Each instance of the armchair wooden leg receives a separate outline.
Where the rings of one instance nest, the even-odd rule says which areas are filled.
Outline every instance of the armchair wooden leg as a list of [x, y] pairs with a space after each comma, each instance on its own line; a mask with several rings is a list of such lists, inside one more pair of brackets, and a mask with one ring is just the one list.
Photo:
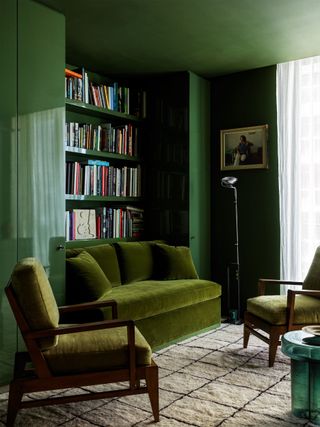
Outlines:
[[247, 348], [250, 335], [250, 330], [244, 323], [243, 339], [243, 348]]
[[269, 367], [272, 367], [274, 364], [277, 350], [279, 343], [280, 334], [278, 332], [272, 331], [270, 332], [269, 343]]
[[158, 366], [154, 365], [147, 368], [146, 369], [146, 383], [153, 414], [155, 422], [159, 422], [159, 401], [158, 380]]
[[13, 381], [10, 385], [9, 389], [8, 408], [7, 417], [7, 421], [6, 425], [9, 427], [13, 426], [14, 424], [15, 419], [19, 409], [23, 394], [20, 385]]

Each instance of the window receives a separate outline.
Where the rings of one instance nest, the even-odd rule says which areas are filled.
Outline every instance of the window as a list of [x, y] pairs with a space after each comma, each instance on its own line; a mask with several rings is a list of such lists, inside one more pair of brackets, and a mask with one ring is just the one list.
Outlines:
[[277, 104], [278, 126], [278, 157], [279, 167], [281, 260], [281, 278], [291, 280], [303, 280], [308, 272], [316, 247], [320, 245], [320, 57], [314, 57], [277, 65]]

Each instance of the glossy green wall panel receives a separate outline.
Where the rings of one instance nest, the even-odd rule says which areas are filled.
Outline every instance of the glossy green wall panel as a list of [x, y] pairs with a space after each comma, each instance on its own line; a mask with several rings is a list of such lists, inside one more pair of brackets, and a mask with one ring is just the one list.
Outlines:
[[17, 187], [16, 174], [17, 170], [16, 159], [17, 129], [16, 123], [17, 93], [16, 83], [17, 79], [17, 59], [16, 55], [17, 39], [17, 3], [13, 0], [2, 0], [0, 18], [0, 47], [2, 60], [0, 70], [0, 91], [1, 95], [0, 110], [0, 225], [0, 384], [7, 383], [11, 377], [13, 362], [12, 354], [16, 348], [17, 336], [17, 330], [13, 316], [4, 293], [4, 287], [7, 283], [16, 260], [17, 242], [17, 208], [16, 199]]
[[[257, 281], [259, 277], [279, 278], [280, 270], [280, 242], [277, 146], [276, 89], [276, 66], [272, 66], [217, 78], [212, 81], [212, 120], [213, 124], [212, 155], [213, 186], [214, 198], [212, 202], [213, 223], [213, 278], [223, 285], [223, 294], [226, 298], [226, 269], [228, 262], [235, 261], [234, 205], [233, 192], [221, 187], [220, 181], [223, 176], [231, 175], [237, 177], [239, 221], [240, 270], [242, 305], [244, 310], [246, 298], [257, 295]], [[269, 168], [265, 170], [220, 171], [220, 130], [239, 127], [261, 125], [269, 124], [268, 156], [269, 160]]]
[[211, 268], [211, 244], [210, 239], [211, 231], [211, 213], [210, 166], [210, 82], [190, 72], [189, 86], [189, 127], [190, 149], [189, 155], [190, 169], [190, 180], [189, 184], [190, 198], [189, 224], [190, 230], [189, 236], [191, 249], [193, 257], [198, 273], [201, 278], [210, 278]]
[[64, 103], [65, 23], [62, 15], [30, 0], [19, 0], [18, 57], [18, 124], [19, 128], [18, 145], [18, 233], [19, 237], [18, 258], [33, 256], [39, 258], [46, 270], [55, 294], [59, 302], [64, 302], [64, 251], [57, 251], [57, 247], [64, 244], [64, 154], [63, 139], [65, 110]]

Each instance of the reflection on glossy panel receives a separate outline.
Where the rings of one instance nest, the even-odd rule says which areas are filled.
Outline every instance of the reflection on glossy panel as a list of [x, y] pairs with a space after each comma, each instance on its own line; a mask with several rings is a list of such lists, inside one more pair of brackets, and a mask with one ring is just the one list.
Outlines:
[[[64, 223], [64, 179], [63, 168], [64, 162], [63, 151], [57, 142], [62, 141], [64, 113], [64, 107], [19, 116], [19, 148], [18, 152], [19, 170], [19, 198], [18, 203], [20, 207], [18, 216], [19, 244], [19, 258], [27, 256], [34, 256], [40, 259], [50, 277], [51, 274], [50, 267], [53, 261], [52, 257], [55, 253], [54, 248], [63, 243]], [[22, 241], [29, 243], [22, 247]], [[52, 281], [52, 286], [56, 285]]]

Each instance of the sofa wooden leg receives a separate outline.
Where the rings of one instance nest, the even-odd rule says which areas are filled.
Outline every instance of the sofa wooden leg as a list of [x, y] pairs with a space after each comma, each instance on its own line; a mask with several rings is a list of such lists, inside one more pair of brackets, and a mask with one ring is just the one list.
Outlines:
[[247, 348], [250, 335], [250, 330], [244, 323], [243, 338], [243, 348]]
[[147, 368], [146, 369], [146, 383], [153, 414], [155, 422], [159, 422], [159, 401], [158, 380], [158, 366], [154, 365]]

